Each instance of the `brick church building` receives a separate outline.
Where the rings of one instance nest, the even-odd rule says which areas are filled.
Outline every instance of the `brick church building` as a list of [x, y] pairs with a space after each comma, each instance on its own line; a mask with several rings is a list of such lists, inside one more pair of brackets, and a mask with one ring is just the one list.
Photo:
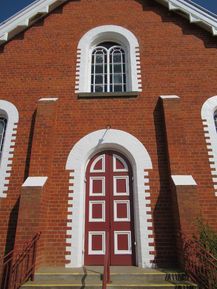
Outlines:
[[[181, 261], [182, 250], [179, 231], [191, 237], [197, 230], [195, 221], [201, 217], [213, 230], [217, 231], [217, 45], [217, 17], [188, 0], [100, 0], [38, 0], [0, 25], [0, 141], [1, 166], [0, 173], [0, 252], [2, 257], [12, 250], [19, 252], [25, 242], [29, 242], [35, 234], [40, 232], [36, 261], [41, 266], [74, 268], [86, 265], [103, 265], [106, 248], [106, 240], [109, 235], [110, 265], [135, 266], [145, 268], [178, 266]], [[0, 273], [4, 266], [1, 260]]]

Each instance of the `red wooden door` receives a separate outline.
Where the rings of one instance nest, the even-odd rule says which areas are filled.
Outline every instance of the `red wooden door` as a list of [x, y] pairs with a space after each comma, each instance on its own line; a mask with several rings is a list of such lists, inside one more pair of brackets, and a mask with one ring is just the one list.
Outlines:
[[104, 151], [94, 156], [90, 161], [87, 167], [86, 174], [86, 204], [85, 237], [85, 265], [103, 265], [104, 261], [106, 241], [106, 236], [109, 231], [110, 235], [109, 246], [110, 265], [134, 265], [135, 261], [133, 215], [133, 201], [132, 178], [132, 172], [131, 167], [127, 159], [122, 155], [113, 151]]

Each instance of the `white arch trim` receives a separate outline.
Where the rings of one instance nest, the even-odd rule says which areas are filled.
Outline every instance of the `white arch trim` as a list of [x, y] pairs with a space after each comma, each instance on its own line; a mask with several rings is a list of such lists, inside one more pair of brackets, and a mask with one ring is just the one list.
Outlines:
[[6, 193], [8, 189], [10, 174], [11, 176], [12, 162], [14, 149], [16, 137], [17, 128], [17, 124], [19, 120], [19, 116], [17, 108], [11, 103], [5, 100], [0, 100], [0, 115], [5, 116], [7, 119], [7, 124], [4, 141], [3, 148], [0, 165], [0, 198], [4, 198], [8, 195]]
[[214, 186], [215, 196], [217, 196], [217, 133], [216, 128], [214, 122], [214, 113], [217, 109], [217, 96], [213, 96], [208, 99], [203, 105], [201, 111], [201, 116], [203, 123], [205, 135], [205, 139], [206, 141], [209, 158], [210, 165], [213, 183]]
[[68, 221], [66, 256], [67, 263], [65, 267], [81, 267], [84, 263], [84, 238], [85, 206], [85, 172], [87, 163], [92, 156], [99, 151], [105, 149], [113, 149], [123, 153], [130, 161], [133, 169], [134, 177], [134, 213], [135, 223], [136, 251], [137, 265], [141, 267], [152, 267], [153, 255], [154, 248], [151, 244], [154, 240], [149, 236], [153, 235], [152, 227], [150, 201], [148, 170], [152, 168], [152, 163], [149, 154], [141, 142], [129, 133], [120, 130], [110, 129], [103, 129], [91, 133], [85, 136], [76, 143], [69, 154], [66, 165], [66, 169], [70, 171], [69, 186]]
[[141, 78], [140, 58], [139, 49], [139, 44], [137, 39], [133, 33], [127, 29], [120, 26], [114, 25], [104, 25], [92, 29], [83, 35], [78, 44], [77, 58], [76, 81], [76, 92], [79, 93], [86, 92], [90, 92], [91, 76], [91, 52], [93, 47], [98, 44], [104, 41], [112, 41], [120, 43], [125, 48], [127, 52], [128, 66], [128, 91], [142, 91]]

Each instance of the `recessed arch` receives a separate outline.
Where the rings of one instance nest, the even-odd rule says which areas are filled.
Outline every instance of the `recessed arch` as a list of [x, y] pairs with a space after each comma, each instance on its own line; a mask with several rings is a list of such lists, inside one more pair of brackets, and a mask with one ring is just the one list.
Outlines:
[[209, 158], [210, 165], [213, 183], [214, 184], [215, 196], [217, 196], [217, 132], [214, 119], [214, 116], [217, 110], [217, 96], [213, 96], [206, 100], [202, 107], [201, 112], [201, 116], [203, 123], [205, 135], [205, 139], [206, 141]]
[[152, 263], [154, 257], [152, 253], [154, 249], [150, 243], [153, 243], [153, 239], [149, 235], [153, 235], [152, 228], [150, 201], [148, 170], [152, 169], [152, 164], [150, 156], [143, 144], [134, 136], [124, 131], [112, 129], [103, 129], [88, 134], [78, 141], [69, 153], [66, 164], [66, 170], [69, 170], [69, 189], [68, 226], [67, 233], [68, 237], [66, 241], [67, 243], [66, 251], [67, 251], [66, 259], [68, 263], [65, 267], [78, 267], [83, 266], [84, 232], [85, 188], [85, 174], [86, 166], [91, 157], [98, 152], [107, 149], [115, 150], [126, 156], [130, 162], [132, 166], [134, 178], [134, 201], [135, 223], [136, 239], [137, 247], [136, 251], [137, 265], [141, 267], [151, 267]]
[[132, 32], [125, 28], [120, 26], [114, 25], [104, 25], [102, 26], [96, 27], [90, 30], [83, 35], [78, 44], [77, 53], [77, 61], [76, 84], [76, 92], [80, 93], [85, 92], [90, 92], [91, 82], [90, 76], [91, 74], [91, 69], [90, 65], [91, 61], [91, 52], [93, 47], [100, 43], [109, 41], [118, 43], [125, 48], [127, 52], [128, 72], [128, 91], [142, 91], [141, 80], [140, 55], [139, 54], [139, 45], [138, 41], [136, 37]]

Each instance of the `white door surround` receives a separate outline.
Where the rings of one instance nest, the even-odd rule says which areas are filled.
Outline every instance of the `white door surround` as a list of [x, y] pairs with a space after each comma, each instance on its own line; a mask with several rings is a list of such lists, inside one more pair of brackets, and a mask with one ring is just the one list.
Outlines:
[[91, 133], [85, 136], [77, 142], [69, 153], [66, 164], [66, 170], [69, 170], [69, 189], [67, 235], [66, 244], [66, 258], [67, 262], [66, 267], [70, 268], [75, 267], [82, 267], [84, 263], [84, 257], [85, 207], [85, 173], [87, 164], [91, 157], [102, 150], [110, 149], [116, 150], [125, 155], [131, 163], [134, 179], [134, 207], [136, 250], [136, 262], [139, 267], [151, 267], [154, 256], [152, 253], [155, 249], [151, 244], [154, 240], [148, 236], [153, 235], [152, 227], [150, 201], [148, 170], [152, 169], [152, 163], [149, 154], [141, 142], [131, 134], [120, 130], [110, 129], [103, 129]]

